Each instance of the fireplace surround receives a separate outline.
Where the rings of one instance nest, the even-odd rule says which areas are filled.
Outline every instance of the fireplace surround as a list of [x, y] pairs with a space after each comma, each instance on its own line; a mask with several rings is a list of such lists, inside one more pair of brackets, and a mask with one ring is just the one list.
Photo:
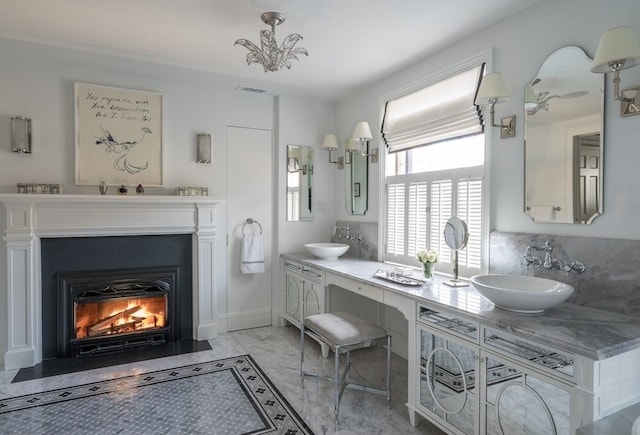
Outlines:
[[217, 315], [217, 294], [222, 292], [224, 271], [225, 259], [219, 258], [225, 254], [224, 239], [216, 238], [218, 214], [224, 223], [225, 198], [211, 197], [145, 196], [53, 195], [0, 194], [4, 215], [0, 224], [4, 227], [3, 252], [6, 257], [6, 279], [1, 282], [0, 293], [6, 293], [7, 313], [0, 316], [0, 330], [6, 333], [7, 350], [4, 356], [4, 365], [7, 370], [33, 366], [43, 360], [43, 311], [41, 246], [44, 239], [86, 237], [95, 238], [118, 236], [188, 234], [192, 242], [192, 269], [184, 272], [192, 277], [192, 298], [190, 310], [192, 316], [191, 335], [194, 340], [204, 340], [216, 337], [218, 332]]

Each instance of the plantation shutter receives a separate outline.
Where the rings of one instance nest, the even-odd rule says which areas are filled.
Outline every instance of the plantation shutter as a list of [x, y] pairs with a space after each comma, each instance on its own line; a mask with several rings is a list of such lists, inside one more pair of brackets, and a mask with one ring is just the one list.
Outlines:
[[427, 227], [428, 199], [427, 197], [428, 187], [426, 182], [409, 183], [408, 220], [408, 256], [416, 255], [418, 251], [426, 249], [428, 245], [427, 240]]
[[386, 245], [387, 253], [393, 255], [404, 255], [405, 249], [405, 184], [402, 183], [388, 185], [387, 200], [387, 240]]
[[479, 133], [483, 132], [482, 109], [474, 104], [475, 97], [485, 65], [481, 64], [470, 69], [438, 82], [407, 95], [386, 102], [381, 131], [383, 139], [390, 153], [406, 150], [416, 147]]
[[452, 180], [440, 180], [432, 183], [431, 188], [432, 199], [431, 206], [431, 215], [430, 224], [431, 228], [430, 235], [430, 248], [436, 250], [440, 255], [440, 261], [446, 263], [451, 262], [451, 254], [449, 249], [444, 240], [444, 230], [447, 220], [452, 216], [453, 184]]
[[482, 178], [468, 178], [457, 181], [457, 210], [456, 215], [467, 223], [468, 230], [470, 234], [466, 249], [459, 251], [459, 267], [467, 269], [480, 269], [481, 265], [481, 252], [482, 248], [481, 244], [482, 222]]

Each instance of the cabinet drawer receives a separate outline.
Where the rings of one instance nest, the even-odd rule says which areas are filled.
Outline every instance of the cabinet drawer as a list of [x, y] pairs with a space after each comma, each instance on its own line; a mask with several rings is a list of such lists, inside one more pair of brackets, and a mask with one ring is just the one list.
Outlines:
[[332, 274], [328, 274], [326, 277], [326, 284], [328, 285], [332, 284], [368, 298], [382, 303], [384, 298], [384, 293], [383, 289], [355, 280]]
[[488, 348], [493, 348], [499, 350], [503, 354], [507, 354], [525, 363], [531, 367], [536, 367], [545, 371], [570, 379], [574, 378], [574, 356], [570, 353], [561, 351], [544, 344], [539, 343], [516, 336], [496, 329], [485, 327], [483, 333], [483, 345]]
[[319, 283], [322, 282], [323, 274], [322, 272], [316, 269], [308, 267], [303, 265], [302, 268], [302, 273], [305, 277], [315, 281]]
[[284, 260], [283, 262], [283, 266], [285, 270], [291, 271], [299, 273], [302, 273], [303, 268], [301, 264], [293, 262], [288, 260]]
[[479, 338], [479, 323], [469, 320], [465, 318], [437, 310], [434, 310], [425, 306], [418, 304], [417, 318], [418, 322], [436, 327], [466, 339], [470, 339], [477, 343]]

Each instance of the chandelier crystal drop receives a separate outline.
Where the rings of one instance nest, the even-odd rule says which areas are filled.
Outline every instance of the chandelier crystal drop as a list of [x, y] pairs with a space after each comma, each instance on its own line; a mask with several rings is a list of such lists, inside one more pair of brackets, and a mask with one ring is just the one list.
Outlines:
[[266, 24], [271, 26], [271, 30], [264, 30], [260, 31], [260, 47], [246, 39], [238, 39], [234, 45], [241, 45], [250, 50], [246, 58], [247, 64], [258, 63], [262, 65], [265, 72], [276, 72], [284, 67], [291, 69], [291, 59], [299, 60], [298, 56], [303, 55], [308, 56], [307, 50], [301, 47], [294, 47], [303, 37], [296, 33], [286, 36], [279, 48], [275, 38], [275, 27], [284, 22], [285, 18], [283, 14], [276, 12], [266, 12], [261, 15], [262, 21]]

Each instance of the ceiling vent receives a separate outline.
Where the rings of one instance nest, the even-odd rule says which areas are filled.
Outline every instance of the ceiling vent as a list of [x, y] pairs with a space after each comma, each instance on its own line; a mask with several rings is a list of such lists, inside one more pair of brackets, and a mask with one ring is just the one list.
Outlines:
[[241, 86], [241, 85], [237, 87], [236, 90], [244, 92], [248, 92], [258, 94], [263, 94], [267, 93], [267, 91], [263, 89]]

